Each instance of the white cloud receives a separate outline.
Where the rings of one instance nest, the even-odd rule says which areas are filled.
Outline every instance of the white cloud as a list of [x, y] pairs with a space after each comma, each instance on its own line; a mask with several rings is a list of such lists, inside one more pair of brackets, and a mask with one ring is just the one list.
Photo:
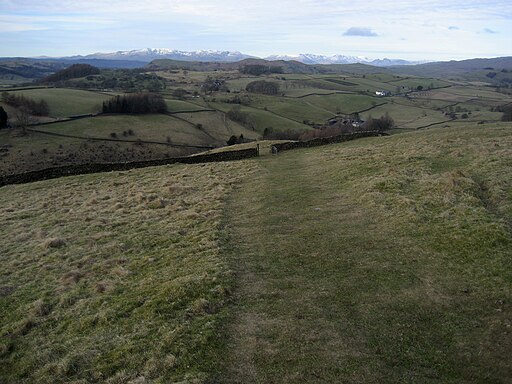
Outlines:
[[[0, 35], [7, 32], [48, 30], [63, 31], [61, 40], [67, 31], [83, 30], [84, 45], [95, 45], [90, 30], [105, 30], [105, 36], [116, 36], [118, 45], [138, 44], [134, 48], [141, 48], [140, 44], [160, 46], [182, 43], [181, 49], [199, 49], [203, 48], [236, 49], [256, 54], [314, 51], [313, 53], [344, 53], [348, 50], [366, 52], [387, 50], [405, 52], [423, 52], [422, 58], [431, 58], [431, 53], [447, 50], [457, 54], [482, 54], [482, 49], [503, 51], [508, 46], [503, 37], [512, 35], [512, 2], [503, 0], [490, 1], [478, 0], [393, 0], [205, 0], [91, 0], [87, 1], [69, 0], [0, 0]], [[372, 36], [378, 33], [379, 39], [348, 38], [340, 35], [345, 30], [347, 35]], [[500, 34], [484, 33], [484, 29], [489, 25]], [[53, 40], [47, 44], [55, 46], [59, 41]]]
[[350, 28], [346, 30], [343, 34], [345, 36], [352, 36], [371, 37], [375, 37], [379, 35], [370, 28], [364, 27], [350, 27]]

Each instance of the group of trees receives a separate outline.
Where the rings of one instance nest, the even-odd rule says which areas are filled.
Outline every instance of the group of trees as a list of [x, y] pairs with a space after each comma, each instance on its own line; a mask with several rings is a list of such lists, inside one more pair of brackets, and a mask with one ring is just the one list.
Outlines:
[[84, 89], [118, 89], [129, 92], [140, 92], [144, 91], [153, 92], [157, 92], [166, 88], [166, 81], [161, 77], [153, 73], [146, 73], [144, 68], [126, 69], [107, 69], [101, 70], [93, 66], [85, 64], [76, 64], [57, 72], [39, 81], [44, 84], [51, 84], [58, 87], [68, 87]]
[[182, 88], [176, 88], [172, 93], [173, 96], [181, 100], [185, 100], [187, 96], [189, 93], [188, 91]]
[[503, 121], [512, 121], [512, 105], [508, 105], [508, 106], [503, 107], [502, 113], [503, 111], [502, 120]]
[[323, 137], [329, 137], [352, 133], [360, 131], [372, 131], [383, 132], [390, 129], [394, 126], [394, 120], [387, 114], [377, 119], [369, 118], [366, 122], [362, 123], [360, 121], [349, 118], [341, 121], [334, 125], [327, 125], [313, 129], [301, 131], [297, 130], [276, 131], [271, 127], [265, 128], [263, 135], [263, 138], [267, 140], [296, 140], [305, 141]]
[[272, 66], [257, 64], [253, 64], [251, 65], [245, 65], [239, 69], [240, 72], [246, 74], [257, 76], [264, 74], [270, 74], [274, 73], [281, 74], [284, 72], [282, 67], [280, 66]]
[[30, 98], [20, 95], [19, 96], [6, 92], [2, 92], [2, 101], [7, 104], [11, 106], [27, 113], [31, 115], [40, 116], [48, 116], [50, 111], [48, 104], [45, 100], [36, 101]]
[[249, 129], [254, 129], [253, 123], [251, 121], [249, 117], [248, 113], [242, 111], [240, 105], [235, 105], [234, 107], [229, 110], [226, 114], [229, 119], [233, 121], [237, 122]]
[[241, 94], [243, 95], [236, 95], [232, 97], [225, 100], [226, 103], [232, 104], [236, 104], [248, 106], [252, 103], [252, 100], [250, 96], [246, 94]]
[[100, 74], [100, 69], [96, 67], [86, 64], [74, 64], [67, 68], [50, 75], [40, 81], [43, 83], [54, 83], [64, 81], [71, 79], [85, 77], [87, 76]]
[[362, 126], [363, 130], [383, 132], [388, 130], [394, 127], [394, 120], [390, 117], [388, 113], [384, 114], [386, 115], [379, 117], [381, 118], [375, 119], [370, 117]]
[[258, 80], [256, 81], [250, 82], [246, 87], [246, 91], [253, 93], [257, 93], [269, 95], [274, 95], [278, 94], [279, 90], [279, 84], [275, 82], [263, 80]]
[[490, 108], [491, 112], [502, 112], [503, 114], [501, 120], [504, 121], [512, 121], [512, 104], [507, 104], [509, 105], [503, 105], [492, 107]]
[[8, 123], [8, 116], [5, 110], [0, 105], [0, 129], [5, 128], [7, 127]]
[[272, 127], [268, 127], [264, 129], [263, 138], [263, 139], [268, 140], [299, 140], [300, 136], [304, 133], [304, 131], [296, 130], [281, 130], [277, 131]]
[[167, 106], [162, 96], [163, 95], [152, 93], [139, 93], [135, 94], [131, 94], [123, 96], [116, 96], [107, 101], [103, 102], [102, 113], [144, 114], [157, 113], [163, 113], [167, 112]]
[[201, 90], [206, 94], [211, 94], [214, 92], [220, 91], [225, 92], [229, 91], [224, 79], [215, 79], [209, 76], [208, 76], [204, 83], [201, 86]]
[[242, 133], [240, 136], [232, 135], [227, 142], [228, 145], [242, 144], [243, 143], [250, 142], [250, 140], [245, 139]]

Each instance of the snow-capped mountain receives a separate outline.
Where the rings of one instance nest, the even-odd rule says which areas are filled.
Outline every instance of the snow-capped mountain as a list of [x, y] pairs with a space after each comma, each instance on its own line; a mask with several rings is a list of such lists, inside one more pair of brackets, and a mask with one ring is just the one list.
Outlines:
[[120, 51], [109, 53], [96, 53], [84, 56], [80, 56], [66, 57], [65, 59], [75, 60], [80, 59], [122, 60], [127, 60], [145, 62], [150, 62], [156, 59], [169, 59], [185, 61], [229, 62], [236, 62], [253, 56], [243, 54], [236, 51], [223, 51], [205, 50], [189, 52], [162, 48], [147, 48], [143, 49], [126, 51]]
[[[125, 51], [120, 51], [109, 53], [96, 53], [83, 56], [76, 56], [61, 58], [71, 60], [114, 60], [132, 61], [148, 63], [156, 59], [170, 59], [184, 61], [223, 62], [236, 62], [244, 59], [257, 57], [249, 55], [236, 51], [218, 51], [212, 50], [186, 51], [174, 50], [163, 48], [147, 48], [135, 50]], [[358, 56], [334, 55], [298, 54], [300, 55], [273, 55], [264, 58], [267, 60], [283, 60], [287, 61], [294, 60], [306, 64], [343, 64], [362, 63], [377, 66], [406, 65], [417, 64], [421, 62], [414, 62], [398, 59], [390, 59], [386, 58], [373, 60], [366, 57]]]
[[286, 61], [293, 60], [301, 62], [305, 64], [345, 64], [361, 62], [365, 62], [370, 61], [366, 58], [353, 56], [337, 55], [327, 56], [323, 55], [307, 54], [300, 54], [295, 56], [287, 55], [275, 55], [269, 56], [264, 59], [269, 60], [284, 60]]
[[300, 54], [295, 56], [285, 55], [274, 55], [264, 58], [267, 60], [284, 60], [286, 61], [293, 60], [301, 62], [305, 64], [347, 64], [360, 63], [378, 66], [405, 65], [411, 65], [419, 63], [417, 62], [412, 62], [400, 59], [390, 59], [386, 58], [373, 60], [366, 57], [357, 56], [333, 55], [328, 56], [326, 55], [304, 54]]

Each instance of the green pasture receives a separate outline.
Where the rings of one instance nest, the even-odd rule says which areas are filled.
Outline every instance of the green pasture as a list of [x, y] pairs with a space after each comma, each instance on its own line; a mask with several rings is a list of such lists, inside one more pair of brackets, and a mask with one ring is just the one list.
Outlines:
[[[297, 130], [302, 131], [312, 128], [294, 120], [279, 116], [272, 112], [245, 106], [241, 106], [241, 111], [247, 114], [251, 123], [253, 124], [256, 131], [261, 134], [267, 128], [271, 127], [276, 131]], [[232, 104], [221, 103], [217, 102], [213, 102], [209, 104], [220, 111], [227, 112], [234, 107]]]
[[312, 94], [326, 95], [336, 93], [342, 93], [344, 92], [329, 90], [331, 89], [322, 89], [310, 87], [291, 87], [291, 86], [283, 90], [282, 90], [285, 95], [286, 96], [294, 98], [302, 98]]
[[337, 94], [335, 95], [315, 95], [306, 97], [302, 99], [319, 108], [330, 111], [334, 114], [340, 113], [345, 114], [351, 114], [374, 106], [385, 101], [384, 99], [363, 95], [347, 94]]
[[375, 108], [362, 114], [364, 119], [368, 119], [369, 117], [378, 118], [385, 115], [387, 113], [392, 117], [395, 122], [395, 125], [400, 128], [416, 128], [443, 121], [450, 120], [441, 111], [437, 111], [420, 108], [389, 103]]
[[[105, 138], [111, 139], [114, 132], [117, 139], [135, 141], [138, 139], [143, 140], [165, 142], [169, 140], [173, 143], [178, 144], [207, 145], [211, 142], [211, 138], [192, 125], [171, 116], [157, 114], [155, 115], [108, 115], [49, 125], [38, 128], [48, 132], [84, 137]], [[131, 129], [135, 135], [124, 135], [123, 132], [127, 132]]]
[[200, 125], [199, 129], [224, 145], [227, 140], [233, 135], [238, 136], [242, 134], [245, 138], [252, 139], [256, 139], [260, 136], [257, 132], [248, 129], [237, 123], [232, 121], [226, 117], [224, 113], [217, 111], [213, 112], [185, 113], [176, 114], [176, 117], [186, 120], [197, 127]]
[[234, 314], [228, 328], [228, 344], [222, 356], [225, 368], [213, 381], [228, 383], [469, 383], [507, 383], [512, 376], [509, 356], [512, 346], [509, 336], [511, 308], [506, 304], [512, 299], [510, 262], [512, 238], [506, 221], [512, 213], [510, 166], [512, 138], [509, 124], [481, 127], [469, 125], [447, 129], [441, 128], [282, 153], [276, 157], [261, 158], [261, 171], [244, 183], [231, 200], [226, 220], [230, 235], [226, 252], [238, 279]]
[[258, 95], [256, 96], [251, 96], [251, 106], [262, 109], [266, 108], [269, 111], [279, 115], [296, 121], [300, 123], [307, 119], [312, 122], [323, 123], [334, 115], [329, 111], [318, 107], [308, 102], [306, 98], [296, 99], [285, 97], [275, 97]]
[[75, 115], [94, 113], [101, 112], [102, 101], [109, 100], [110, 96], [95, 92], [72, 89], [56, 88], [42, 88], [40, 89], [15, 91], [15, 94], [21, 94], [27, 97], [37, 100], [43, 99], [48, 103], [50, 110], [50, 116], [57, 117], [67, 117]]
[[[165, 101], [167, 105], [168, 109], [169, 112], [194, 111], [205, 109], [206, 107], [201, 106], [191, 102], [181, 100], [169, 99], [166, 98]], [[198, 103], [200, 99], [197, 99]], [[196, 101], [196, 99], [191, 100]]]
[[449, 86], [452, 84], [448, 82], [443, 80], [431, 78], [418, 78], [408, 77], [410, 78], [401, 79], [389, 82], [389, 86], [395, 87], [399, 86], [411, 89], [415, 89], [419, 86], [423, 87], [423, 89], [432, 88], [437, 88]]

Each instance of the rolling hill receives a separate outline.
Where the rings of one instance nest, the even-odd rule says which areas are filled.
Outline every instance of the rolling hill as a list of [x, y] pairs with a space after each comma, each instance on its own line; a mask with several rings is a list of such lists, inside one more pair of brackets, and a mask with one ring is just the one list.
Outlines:
[[71, 177], [0, 188], [0, 213], [3, 219], [0, 243], [3, 269], [0, 286], [0, 380], [5, 383], [26, 382], [261, 382], [314, 383], [337, 382], [424, 383], [507, 382], [512, 376], [510, 364], [510, 279], [512, 193], [511, 177], [512, 137], [509, 123], [481, 125], [467, 123], [463, 126], [418, 131], [288, 152], [240, 162], [170, 166]]
[[[449, 78], [469, 80], [476, 80], [490, 82], [501, 79], [502, 76], [509, 79], [512, 83], [512, 57], [498, 57], [500, 58], [482, 59], [472, 59], [459, 61], [437, 62], [422, 64], [411, 66], [392, 66], [387, 68], [394, 73], [405, 74], [422, 77], [428, 77]], [[490, 73], [494, 73], [499, 76], [497, 78], [486, 76]], [[504, 70], [508, 72], [501, 72]]]

